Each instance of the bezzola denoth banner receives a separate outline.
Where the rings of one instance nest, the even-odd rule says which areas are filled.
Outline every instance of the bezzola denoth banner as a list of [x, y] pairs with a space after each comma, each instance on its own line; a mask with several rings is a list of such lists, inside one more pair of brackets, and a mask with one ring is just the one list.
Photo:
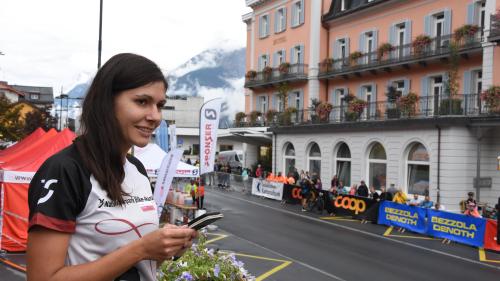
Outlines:
[[216, 148], [217, 138], [217, 132], [219, 124], [221, 104], [221, 99], [217, 98], [209, 101], [205, 103], [202, 107], [200, 111], [200, 175], [210, 172], [214, 171], [214, 164]]

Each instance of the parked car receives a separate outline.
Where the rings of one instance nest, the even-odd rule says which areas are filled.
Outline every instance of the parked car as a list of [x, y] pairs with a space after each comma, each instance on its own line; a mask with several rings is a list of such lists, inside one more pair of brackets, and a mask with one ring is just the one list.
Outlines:
[[225, 165], [229, 164], [230, 168], [231, 168], [231, 172], [234, 172], [241, 173], [242, 171], [244, 161], [243, 160], [243, 151], [232, 150], [230, 151], [225, 151], [219, 152], [218, 157], [217, 155], [217, 160], [220, 165]]

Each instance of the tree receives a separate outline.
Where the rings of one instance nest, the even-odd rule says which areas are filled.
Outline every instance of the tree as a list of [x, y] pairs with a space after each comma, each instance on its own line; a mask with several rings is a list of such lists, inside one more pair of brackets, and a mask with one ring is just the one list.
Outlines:
[[23, 133], [25, 136], [30, 134], [40, 127], [44, 129], [44, 130], [48, 130], [49, 125], [50, 121], [50, 117], [46, 112], [42, 112], [38, 110], [33, 111], [26, 114], [24, 122], [25, 122], [23, 129]]
[[283, 83], [278, 86], [278, 96], [282, 98], [283, 103], [282, 108], [278, 109], [283, 112], [286, 110], [288, 103], [288, 95], [291, 88], [287, 82]]
[[22, 128], [23, 128], [23, 123], [20, 119], [20, 107], [12, 107], [12, 103], [3, 95], [0, 95], [0, 139], [6, 141], [17, 141], [24, 136]]

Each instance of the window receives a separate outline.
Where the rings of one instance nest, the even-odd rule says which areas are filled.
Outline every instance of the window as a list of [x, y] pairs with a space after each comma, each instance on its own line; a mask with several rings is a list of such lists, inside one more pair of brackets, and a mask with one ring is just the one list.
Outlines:
[[317, 143], [312, 143], [312, 144], [309, 150], [308, 157], [308, 168], [310, 175], [314, 175], [315, 174], [318, 176], [322, 175], [321, 174], [321, 154], [320, 149]]
[[302, 100], [301, 96], [301, 92], [300, 91], [296, 91], [292, 93], [291, 98], [291, 102], [292, 107], [293, 107], [299, 110], [302, 109], [301, 100]]
[[341, 0], [341, 6], [340, 11], [345, 11], [347, 8], [347, 0]]
[[480, 70], [473, 72], [473, 87], [474, 94], [478, 94], [482, 92], [482, 71]]
[[267, 96], [259, 96], [258, 99], [258, 111], [260, 111], [262, 113], [266, 113], [268, 109], [267, 100]]
[[476, 2], [478, 3], [476, 4], [480, 6], [479, 7], [478, 12], [479, 10], [478, 19], [478, 25], [481, 29], [483, 33], [484, 32], [485, 22], [485, 1]]
[[297, 45], [299, 46], [295, 46], [292, 50], [293, 50], [292, 55], [292, 64], [298, 63], [299, 64], [303, 64], [304, 62], [304, 58], [303, 49], [302, 45]]
[[346, 143], [342, 143], [339, 148], [336, 155], [336, 171], [335, 173], [340, 181], [342, 181], [344, 187], [345, 186], [350, 186], [351, 184], [351, 155], [350, 150]]
[[259, 71], [262, 71], [265, 67], [269, 66], [269, 58], [267, 54], [266, 54], [259, 56], [259, 67], [258, 65]]
[[444, 14], [442, 13], [435, 15], [434, 31], [434, 36], [436, 37], [440, 37], [444, 35]]
[[277, 10], [275, 14], [275, 33], [278, 33], [284, 31], [286, 28], [286, 8], [281, 8]]
[[290, 143], [289, 143], [285, 145], [284, 162], [283, 172], [284, 171], [285, 171], [285, 175], [287, 175], [291, 172], [294, 172], [295, 170], [295, 151], [294, 146]]
[[402, 96], [405, 91], [405, 85], [404, 80], [397, 80], [399, 81], [395, 81], [394, 80], [393, 85], [396, 90], [396, 92], [398, 92]]
[[347, 56], [346, 50], [347, 52], [346, 40], [344, 39], [340, 39], [338, 40], [339, 44], [339, 50], [340, 58], [344, 59], [344, 58], [348, 57]]
[[300, 25], [304, 23], [304, 0], [300, 0], [300, 1], [295, 2], [292, 7], [292, 27], [295, 27]]
[[31, 93], [30, 95], [30, 99], [33, 100], [39, 100], [40, 96], [38, 93]]
[[260, 17], [259, 24], [259, 36], [260, 38], [264, 38], [268, 36], [269, 34], [269, 17], [268, 15], [264, 15]]
[[380, 143], [375, 143], [371, 148], [369, 155], [368, 164], [368, 180], [369, 186], [374, 186], [378, 191], [381, 186], [386, 186], [386, 179], [387, 159], [385, 150]]
[[278, 66], [283, 63], [286, 62], [286, 58], [285, 51], [283, 50], [281, 50], [276, 52], [276, 66]]
[[233, 145], [230, 145], [220, 144], [220, 150], [218, 151], [229, 151], [233, 150]]
[[426, 195], [429, 191], [429, 155], [426, 148], [420, 143], [415, 143], [410, 148], [407, 160], [407, 177], [408, 193], [413, 194]]
[[282, 95], [276, 94], [275, 97], [275, 107], [274, 109], [280, 112], [284, 111], [284, 99]]
[[200, 148], [199, 144], [193, 144], [193, 150], [191, 155], [199, 155], [199, 148]]

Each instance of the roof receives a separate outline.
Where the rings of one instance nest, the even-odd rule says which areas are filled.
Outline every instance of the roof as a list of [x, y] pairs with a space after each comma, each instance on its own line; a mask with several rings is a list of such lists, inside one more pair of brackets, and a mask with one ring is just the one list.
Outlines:
[[26, 95], [22, 92], [17, 90], [11, 86], [10, 86], [5, 82], [1, 81], [0, 84], [0, 90], [3, 90], [8, 91], [12, 93], [14, 93], [20, 96], [24, 96], [23, 97]]
[[368, 8], [372, 7], [381, 3], [389, 1], [390, 0], [374, 0], [370, 2], [366, 0], [352, 0], [347, 2], [349, 6], [343, 11], [341, 11], [341, 0], [333, 0], [328, 13], [322, 17], [322, 21], [325, 22], [355, 13], [361, 10], [364, 10]]

